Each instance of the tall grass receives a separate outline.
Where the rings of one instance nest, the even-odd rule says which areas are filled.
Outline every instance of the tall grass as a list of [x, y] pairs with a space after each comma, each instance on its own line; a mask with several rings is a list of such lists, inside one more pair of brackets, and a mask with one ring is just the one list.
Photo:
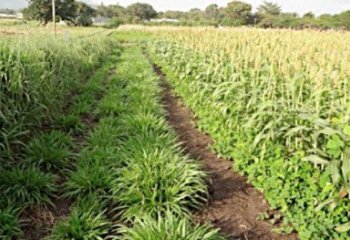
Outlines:
[[111, 42], [104, 36], [91, 38], [76, 37], [72, 36], [69, 40], [63, 37], [55, 38], [45, 35], [40, 34], [37, 36], [31, 34], [21, 37], [2, 37], [0, 40], [0, 127], [0, 159], [12, 158], [17, 150], [23, 143], [22, 141], [32, 134], [32, 132], [39, 128], [44, 119], [48, 121], [54, 116], [56, 112], [63, 108], [65, 100], [75, 91], [79, 91], [78, 87], [90, 71], [100, 62], [102, 57], [106, 55], [110, 49]]
[[84, 127], [80, 120], [83, 115], [90, 111], [96, 92], [84, 87], [90, 74], [103, 62], [105, 57], [110, 55], [115, 44], [105, 35], [83, 37], [79, 34], [74, 34], [70, 38], [62, 37], [53, 38], [52, 36], [38, 33], [37, 35], [29, 34], [0, 38], [0, 193], [2, 197], [0, 201], [0, 239], [12, 239], [23, 238], [23, 217], [36, 207], [48, 209], [48, 205], [54, 206], [54, 199], [61, 197], [60, 186], [68, 169], [72, 169], [73, 162], [77, 148], [71, 135], [80, 133]]

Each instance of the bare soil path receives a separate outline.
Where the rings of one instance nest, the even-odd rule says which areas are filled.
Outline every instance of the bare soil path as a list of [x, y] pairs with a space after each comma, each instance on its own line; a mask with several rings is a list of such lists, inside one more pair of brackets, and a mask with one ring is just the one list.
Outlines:
[[222, 233], [228, 236], [228, 239], [261, 240], [292, 240], [297, 239], [296, 234], [288, 235], [280, 235], [271, 231], [275, 227], [267, 221], [256, 220], [260, 214], [269, 211], [269, 207], [262, 193], [255, 189], [248, 183], [247, 179], [232, 169], [232, 162], [226, 160], [218, 157], [207, 149], [212, 143], [212, 139], [207, 135], [195, 128], [193, 116], [189, 109], [181, 104], [181, 100], [173, 95], [170, 87], [166, 81], [166, 77], [156, 65], [153, 65], [155, 72], [159, 75], [164, 93], [162, 100], [167, 112], [167, 119], [170, 125], [174, 128], [185, 151], [193, 158], [201, 161], [204, 169], [209, 175], [211, 180], [210, 193], [210, 198], [208, 203], [201, 212], [194, 213], [194, 221], [202, 223], [210, 223], [221, 229]]

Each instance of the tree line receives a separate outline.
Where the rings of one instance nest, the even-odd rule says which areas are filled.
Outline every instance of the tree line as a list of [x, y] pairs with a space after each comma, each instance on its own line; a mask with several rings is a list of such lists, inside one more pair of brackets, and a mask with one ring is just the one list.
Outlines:
[[309, 12], [301, 16], [297, 13], [289, 12], [282, 12], [281, 6], [275, 3], [266, 1], [258, 7], [256, 12], [253, 12], [253, 8], [251, 4], [240, 1], [232, 1], [224, 7], [220, 7], [216, 4], [212, 4], [206, 7], [205, 10], [193, 9], [187, 12], [177, 11], [169, 11], [158, 13], [158, 16], [162, 18], [172, 18], [180, 20], [180, 24], [194, 26], [194, 25], [231, 26], [256, 26], [264, 28], [285, 28], [302, 29], [306, 28], [325, 29], [330, 29], [334, 28], [339, 29], [350, 29], [350, 11], [346, 11], [342, 13], [333, 15], [329, 14], [324, 14], [316, 17], [315, 13]]
[[[100, 5], [94, 8], [84, 3], [73, 0], [56, 0], [56, 5], [58, 18], [69, 22], [76, 25], [88, 26], [92, 24], [92, 18], [98, 16], [110, 19], [110, 24], [116, 26], [127, 23], [160, 24], [147, 21], [153, 18], [161, 18], [177, 19], [176, 25], [199, 26], [256, 26], [264, 28], [285, 28], [302, 29], [306, 28], [327, 29], [339, 29], [350, 30], [350, 10], [335, 15], [325, 14], [318, 16], [311, 12], [309, 12], [301, 16], [296, 13], [283, 12], [278, 4], [266, 1], [258, 7], [256, 12], [253, 12], [253, 8], [251, 4], [241, 1], [234, 1], [230, 2], [224, 7], [220, 7], [216, 4], [211, 4], [203, 10], [196, 8], [186, 11], [173, 11], [157, 12], [150, 4], [144, 3], [135, 3], [125, 7], [118, 5]], [[25, 18], [38, 20], [44, 24], [48, 23], [52, 19], [51, 12], [51, 0], [29, 0], [29, 6], [23, 12]]]
[[123, 23], [136, 23], [161, 24], [159, 23], [146, 23], [151, 18], [163, 18], [176, 19], [179, 21], [174, 25], [201, 26], [256, 26], [264, 28], [285, 28], [302, 29], [306, 28], [323, 29], [339, 29], [350, 30], [350, 10], [335, 15], [325, 14], [318, 16], [311, 12], [309, 12], [301, 16], [297, 13], [289, 12], [283, 12], [281, 8], [278, 4], [272, 2], [266, 1], [258, 7], [256, 12], [253, 12], [253, 8], [251, 4], [241, 1], [232, 1], [224, 7], [220, 7], [216, 4], [211, 4], [203, 10], [196, 8], [186, 11], [174, 11], [156, 12], [152, 6], [148, 4], [139, 3], [133, 4], [125, 8], [119, 5], [99, 6], [97, 9], [97, 13], [102, 16], [113, 18], [118, 22]]
[[16, 11], [12, 9], [4, 8], [6, 9], [0, 9], [0, 14], [4, 14], [15, 15], [16, 13]]

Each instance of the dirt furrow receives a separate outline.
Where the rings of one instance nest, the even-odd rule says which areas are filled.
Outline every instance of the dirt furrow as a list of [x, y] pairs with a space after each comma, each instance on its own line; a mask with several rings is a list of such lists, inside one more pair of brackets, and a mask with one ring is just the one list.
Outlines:
[[210, 198], [208, 203], [201, 212], [194, 213], [194, 221], [201, 223], [210, 223], [221, 229], [222, 233], [228, 236], [228, 239], [271, 240], [286, 240], [297, 239], [295, 234], [286, 236], [277, 234], [272, 231], [274, 226], [266, 221], [258, 220], [259, 215], [269, 211], [269, 207], [262, 193], [255, 189], [248, 183], [247, 179], [232, 169], [232, 162], [223, 159], [210, 152], [209, 147], [212, 143], [212, 139], [207, 135], [195, 128], [193, 116], [189, 109], [184, 106], [179, 98], [174, 96], [164, 74], [159, 67], [153, 65], [155, 71], [159, 76], [161, 80], [161, 86], [164, 90], [163, 95], [163, 104], [167, 111], [167, 119], [170, 125], [174, 128], [185, 151], [193, 158], [201, 161], [204, 169], [209, 174], [211, 181], [210, 190]]

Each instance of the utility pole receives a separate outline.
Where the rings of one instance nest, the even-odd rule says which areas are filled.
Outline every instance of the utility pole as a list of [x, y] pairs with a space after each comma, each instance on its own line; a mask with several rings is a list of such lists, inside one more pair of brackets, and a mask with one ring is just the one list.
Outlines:
[[56, 37], [56, 11], [55, 4], [55, 0], [52, 0], [52, 16], [54, 27], [54, 33]]

